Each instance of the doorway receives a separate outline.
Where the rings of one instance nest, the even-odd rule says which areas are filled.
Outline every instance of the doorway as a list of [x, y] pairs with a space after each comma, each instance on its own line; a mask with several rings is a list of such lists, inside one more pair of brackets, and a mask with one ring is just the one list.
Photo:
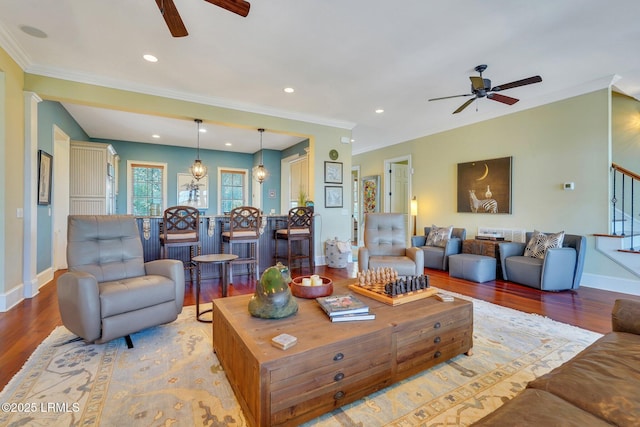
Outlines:
[[53, 184], [52, 215], [53, 269], [54, 271], [67, 268], [66, 252], [67, 240], [67, 218], [69, 214], [69, 175], [70, 137], [58, 127], [54, 125], [53, 136], [54, 142], [53, 167], [54, 175]]
[[411, 155], [388, 159], [384, 161], [384, 168], [385, 172], [384, 183], [384, 212], [403, 213], [405, 216], [407, 235], [407, 241], [409, 241], [411, 233], [410, 220], [410, 202], [412, 190], [412, 176], [413, 172]]

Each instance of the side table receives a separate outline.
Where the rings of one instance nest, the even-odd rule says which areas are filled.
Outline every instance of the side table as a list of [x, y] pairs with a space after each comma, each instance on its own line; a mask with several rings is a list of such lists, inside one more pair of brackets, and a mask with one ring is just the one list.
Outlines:
[[209, 320], [204, 320], [200, 318], [202, 314], [213, 312], [211, 308], [200, 312], [200, 301], [201, 279], [201, 264], [207, 263], [216, 264], [222, 264], [222, 297], [227, 297], [228, 279], [227, 268], [230, 261], [238, 258], [238, 255], [232, 254], [208, 254], [204, 255], [200, 255], [193, 258], [193, 260], [197, 265], [198, 269], [197, 272], [196, 295], [196, 316], [198, 321], [208, 323], [213, 322]]

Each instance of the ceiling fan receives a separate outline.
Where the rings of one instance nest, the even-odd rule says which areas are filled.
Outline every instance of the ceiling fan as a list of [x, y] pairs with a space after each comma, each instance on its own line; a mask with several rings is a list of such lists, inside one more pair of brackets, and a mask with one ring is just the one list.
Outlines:
[[[173, 0], [155, 0], [173, 37], [183, 37], [189, 35], [181, 18]], [[250, 8], [250, 3], [243, 0], [204, 0], [210, 3], [220, 7], [244, 17], [248, 15]]]
[[470, 76], [471, 84], [471, 93], [467, 94], [449, 96], [429, 99], [428, 101], [432, 101], [452, 98], [473, 96], [473, 98], [468, 100], [452, 113], [455, 114], [461, 112], [475, 100], [483, 97], [509, 105], [513, 105], [520, 100], [518, 99], [503, 95], [496, 92], [522, 86], [542, 82], [541, 76], [535, 76], [492, 87], [491, 86], [491, 80], [483, 78], [482, 73], [486, 70], [487, 65], [483, 64], [475, 67], [475, 70], [481, 75], [477, 76]]

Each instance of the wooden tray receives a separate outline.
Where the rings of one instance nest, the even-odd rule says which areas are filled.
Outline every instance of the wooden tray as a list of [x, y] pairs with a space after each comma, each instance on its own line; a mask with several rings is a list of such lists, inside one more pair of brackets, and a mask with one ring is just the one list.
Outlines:
[[380, 292], [376, 292], [355, 284], [351, 284], [347, 287], [354, 292], [368, 297], [384, 303], [388, 305], [395, 306], [433, 296], [438, 292], [438, 289], [431, 287], [424, 289], [394, 296], [390, 296]]

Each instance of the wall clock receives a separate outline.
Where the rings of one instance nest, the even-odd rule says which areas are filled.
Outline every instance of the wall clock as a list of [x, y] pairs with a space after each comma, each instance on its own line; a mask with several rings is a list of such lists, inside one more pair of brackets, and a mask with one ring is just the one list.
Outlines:
[[339, 154], [337, 150], [333, 149], [329, 151], [329, 156], [331, 160], [337, 160], [339, 156]]

